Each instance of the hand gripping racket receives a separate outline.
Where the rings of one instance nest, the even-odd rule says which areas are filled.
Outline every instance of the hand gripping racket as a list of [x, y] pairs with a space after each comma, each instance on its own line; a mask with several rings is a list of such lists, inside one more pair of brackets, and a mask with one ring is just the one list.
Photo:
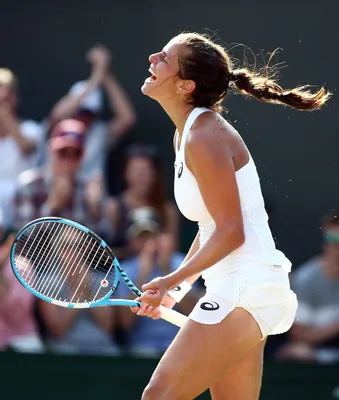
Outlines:
[[[134, 285], [120, 266], [118, 261], [109, 247], [100, 237], [87, 228], [70, 220], [52, 217], [35, 219], [23, 227], [17, 234], [11, 249], [11, 264], [15, 275], [22, 285], [36, 296], [55, 305], [71, 308], [86, 308], [104, 306], [140, 306], [138, 302], [132, 300], [118, 299], [111, 299], [119, 285], [120, 281], [124, 281], [129, 288], [138, 298], [143, 293]], [[171, 309], [161, 306], [161, 318], [180, 327], [187, 321], [187, 317]]]

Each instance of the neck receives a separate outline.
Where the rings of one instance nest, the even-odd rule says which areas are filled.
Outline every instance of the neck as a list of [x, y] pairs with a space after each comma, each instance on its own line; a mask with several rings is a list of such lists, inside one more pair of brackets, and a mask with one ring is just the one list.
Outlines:
[[137, 203], [138, 204], [147, 202], [147, 197], [145, 193], [143, 193], [137, 189], [131, 188], [130, 188], [126, 191], [125, 191], [124, 195], [127, 200], [133, 203]]
[[177, 101], [170, 100], [166, 102], [167, 101], [159, 101], [159, 103], [170, 118], [176, 127], [181, 137], [183, 132], [186, 121], [188, 117], [191, 112], [195, 107], [194, 105], [188, 104], [179, 98]]

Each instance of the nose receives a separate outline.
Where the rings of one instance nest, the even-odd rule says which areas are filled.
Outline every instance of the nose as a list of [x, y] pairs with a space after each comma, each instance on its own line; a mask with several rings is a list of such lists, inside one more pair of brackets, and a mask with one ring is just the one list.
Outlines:
[[150, 63], [155, 64], [157, 59], [157, 55], [158, 53], [154, 54], [151, 54], [149, 57], [149, 59]]

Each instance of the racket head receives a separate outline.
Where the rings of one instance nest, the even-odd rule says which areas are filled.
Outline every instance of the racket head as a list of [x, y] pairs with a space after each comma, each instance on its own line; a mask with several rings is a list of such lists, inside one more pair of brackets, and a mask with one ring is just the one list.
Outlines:
[[112, 251], [100, 237], [82, 225], [67, 219], [55, 217], [38, 218], [24, 226], [17, 234], [11, 249], [10, 258], [13, 271], [16, 277], [22, 285], [36, 296], [48, 302], [70, 308], [85, 308], [99, 306], [112, 302], [109, 298], [114, 294], [120, 282], [121, 275], [117, 260]]

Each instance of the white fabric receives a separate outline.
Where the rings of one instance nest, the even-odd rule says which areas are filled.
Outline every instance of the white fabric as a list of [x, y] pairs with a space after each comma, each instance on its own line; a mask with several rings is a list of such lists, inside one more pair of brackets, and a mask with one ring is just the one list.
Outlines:
[[[291, 263], [281, 251], [277, 250], [268, 224], [268, 218], [265, 208], [258, 175], [253, 159], [249, 156], [249, 162], [235, 174], [239, 192], [245, 235], [245, 240], [244, 244], [220, 261], [203, 272], [202, 276], [205, 280], [206, 294], [196, 305], [189, 317], [193, 320], [206, 324], [216, 324], [222, 321], [234, 308], [239, 307], [246, 309], [256, 320], [264, 336], [286, 332], [291, 326], [295, 317], [297, 306], [296, 296], [290, 288], [288, 274], [291, 269]], [[183, 132], [179, 150], [176, 142], [175, 178], [174, 182], [176, 202], [183, 215], [189, 219], [198, 222], [200, 237], [200, 247], [204, 245], [210, 237], [215, 229], [215, 223], [207, 209], [199, 189], [196, 179], [186, 166], [185, 157], [185, 145], [188, 133], [199, 114], [211, 111], [203, 108], [197, 108], [192, 111], [187, 120]]]
[[[245, 243], [219, 262], [203, 272], [203, 278], [222, 276], [226, 273], [237, 270], [246, 264], [257, 263], [275, 264], [282, 267], [289, 272], [291, 268], [291, 264], [284, 254], [275, 248], [275, 244], [268, 223], [268, 217], [265, 208], [258, 175], [254, 162], [250, 155], [249, 163], [235, 173], [239, 191], [245, 234]], [[185, 159], [185, 144], [188, 133], [199, 114], [211, 111], [203, 108], [196, 108], [191, 113], [186, 122], [182, 136], [179, 150], [176, 142], [175, 178], [174, 183], [174, 191], [177, 204], [183, 215], [190, 220], [198, 222], [200, 234], [200, 246], [204, 245], [215, 229], [215, 224], [206, 207], [195, 178], [186, 166]]]
[[277, 269], [273, 266], [269, 267], [265, 264], [252, 264], [250, 265], [243, 265], [241, 271], [231, 273], [221, 278], [209, 278], [205, 283], [207, 289], [205, 297], [201, 298], [189, 316], [189, 318], [197, 322], [205, 324], [216, 324], [220, 322], [232, 311], [237, 307], [241, 307], [249, 312], [257, 322], [261, 330], [263, 338], [269, 335], [279, 334], [288, 331], [294, 322], [297, 306], [297, 301], [296, 296], [290, 288], [288, 273], [285, 271]]
[[[12, 211], [12, 203], [17, 185], [17, 180], [20, 173], [35, 166], [38, 161], [38, 153], [37, 151], [30, 155], [24, 156], [16, 142], [12, 136], [8, 135], [0, 139], [0, 207], [3, 211], [4, 219], [3, 223], [6, 227], [11, 223]], [[41, 125], [34, 121], [30, 120], [26, 120], [21, 123], [20, 127], [20, 131], [23, 136], [35, 142], [38, 147], [43, 135]]]
[[[96, 88], [87, 94], [82, 101], [81, 106], [82, 107], [96, 113], [101, 111], [103, 107], [103, 94], [101, 88]], [[89, 81], [78, 81], [70, 88], [69, 93], [72, 96], [78, 96], [85, 92]]]
[[175, 288], [169, 291], [168, 294], [170, 296], [178, 303], [182, 300], [191, 289], [192, 287], [188, 282], [184, 281], [182, 283]]
[[104, 167], [105, 155], [107, 151], [108, 137], [108, 129], [107, 124], [102, 121], [96, 121], [86, 130], [85, 147], [85, 152], [80, 171], [80, 175], [82, 179], [86, 180], [91, 178], [97, 174], [102, 176]]

